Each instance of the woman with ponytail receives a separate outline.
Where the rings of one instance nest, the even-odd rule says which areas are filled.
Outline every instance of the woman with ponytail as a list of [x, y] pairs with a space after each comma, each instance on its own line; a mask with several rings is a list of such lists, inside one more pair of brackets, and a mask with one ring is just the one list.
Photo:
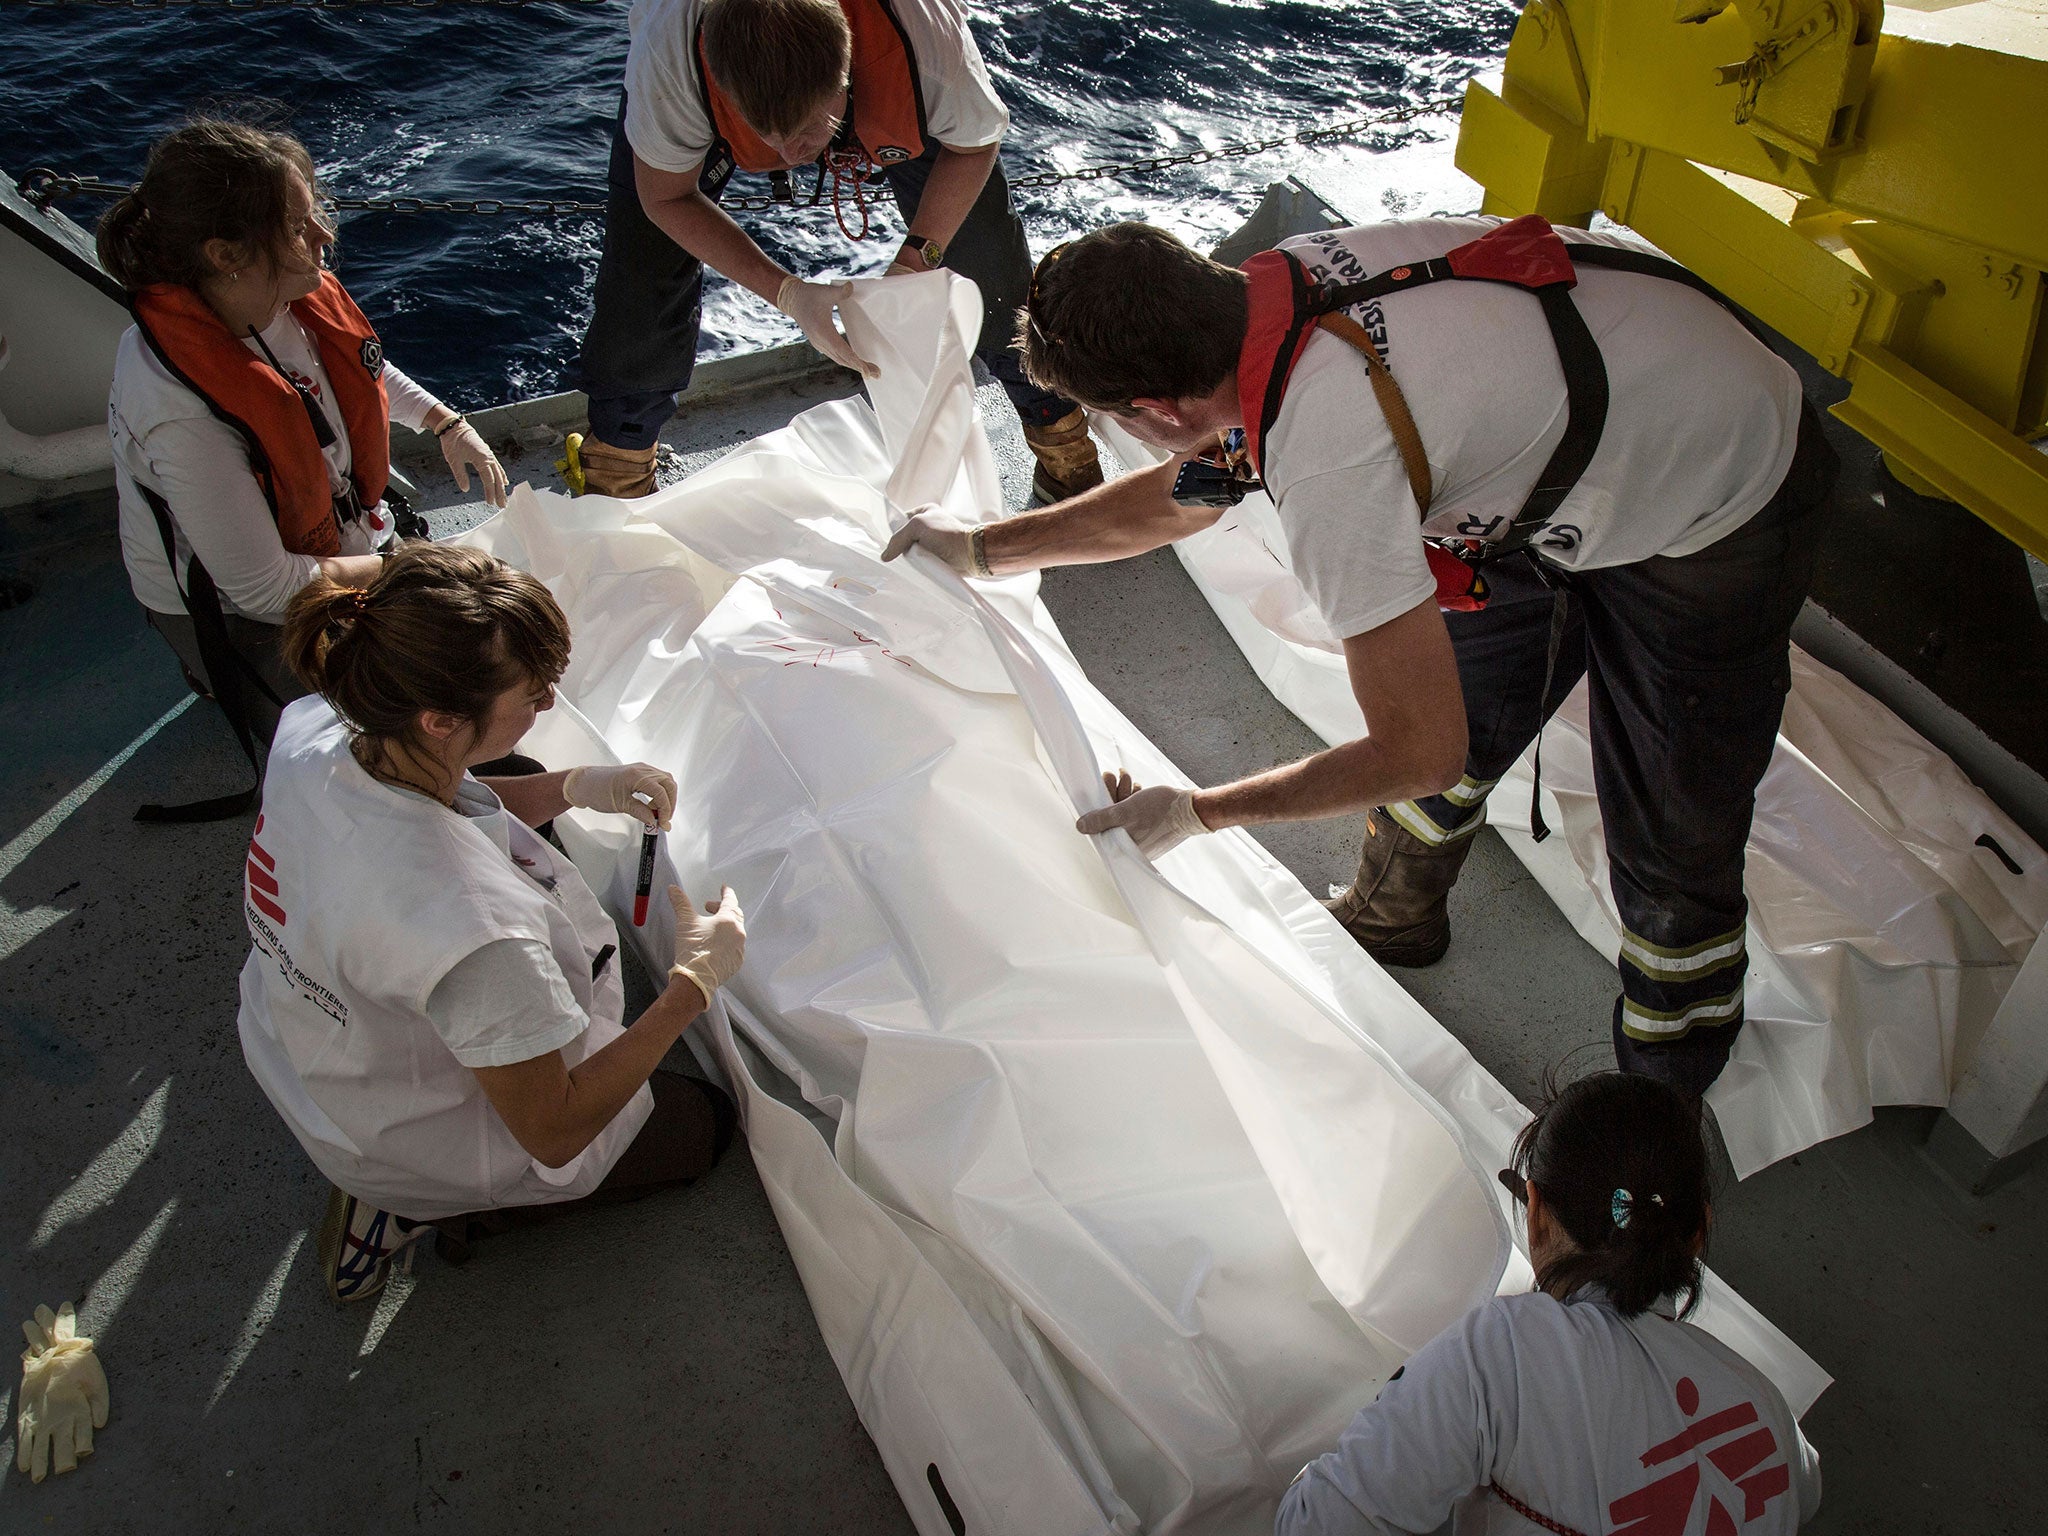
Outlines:
[[334, 236], [307, 150], [289, 135], [230, 121], [200, 118], [155, 144], [141, 183], [107, 212], [97, 233], [100, 262], [127, 290], [135, 322], [118, 346], [110, 404], [124, 556], [136, 596], [195, 684], [214, 693], [254, 756], [267, 742], [282, 703], [300, 692], [276, 654], [277, 627], [292, 597], [316, 578], [365, 583], [394, 531], [386, 496], [390, 422], [434, 432], [461, 489], [474, 471], [488, 500], [502, 506], [507, 481], [494, 455], [464, 419], [387, 362], [375, 332], [323, 262]]
[[1590, 1536], [1622, 1530], [1641, 1536], [1781, 1536], [1811, 1517], [1820, 1499], [1818, 1460], [1780, 1394], [1763, 1374], [1711, 1335], [1683, 1320], [1698, 1302], [1711, 1211], [1709, 1169], [1699, 1101], [1656, 1079], [1607, 1071], [1546, 1092], [1547, 1102], [1519, 1135], [1501, 1181], [1524, 1207], [1535, 1290], [1482, 1305], [1415, 1354], [1350, 1425], [1334, 1451], [1305, 1467], [1283, 1499], [1276, 1526], [1279, 1536], [1354, 1536], [1385, 1532], [1526, 1533]]
[[542, 583], [475, 550], [414, 542], [397, 551], [365, 585], [318, 574], [291, 602], [280, 651], [312, 696], [281, 712], [245, 873], [245, 913], [254, 943], [241, 977], [240, 1037], [250, 1071], [333, 1188], [317, 1251], [334, 1298], [364, 1300], [382, 1288], [393, 1252], [433, 1230], [442, 1253], [459, 1260], [475, 1238], [579, 1205], [634, 1198], [708, 1171], [734, 1135], [734, 1106], [715, 1087], [657, 1070], [665, 1054], [742, 962], [744, 919], [730, 888], [701, 911], [670, 887], [675, 960], [653, 1005], [625, 1026], [616, 931], [572, 863], [533, 831], [571, 806], [633, 817], [649, 829], [668, 826], [678, 789], [671, 775], [644, 763], [478, 779], [469, 770], [506, 756], [550, 705], [571, 648], [565, 617]]

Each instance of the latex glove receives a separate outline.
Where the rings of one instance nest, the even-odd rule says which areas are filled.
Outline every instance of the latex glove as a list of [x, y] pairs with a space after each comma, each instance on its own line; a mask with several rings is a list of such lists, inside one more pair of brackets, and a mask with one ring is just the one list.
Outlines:
[[496, 508], [504, 508], [507, 498], [508, 478], [500, 463], [481, 435], [466, 420], [437, 437], [437, 441], [459, 490], [466, 492], [470, 489], [470, 471], [475, 470], [481, 491], [488, 504]]
[[859, 356], [835, 321], [835, 311], [851, 294], [850, 282], [810, 282], [792, 275], [783, 281], [776, 298], [776, 307], [797, 321], [810, 344], [828, 358], [871, 379], [879, 376], [879, 367]]
[[636, 762], [618, 766], [595, 765], [571, 769], [563, 780], [562, 793], [571, 806], [632, 816], [647, 826], [668, 832], [678, 796], [677, 780], [667, 772], [649, 764]]
[[66, 1300], [54, 1315], [47, 1306], [37, 1306], [33, 1320], [22, 1325], [29, 1347], [22, 1355], [23, 1379], [19, 1396], [17, 1466], [39, 1484], [53, 1465], [58, 1474], [74, 1471], [79, 1457], [93, 1452], [92, 1430], [106, 1426], [110, 1391], [91, 1339], [77, 1337], [74, 1306]]
[[1164, 786], [1141, 788], [1134, 784], [1128, 772], [1104, 773], [1103, 778], [1114, 804], [1085, 814], [1076, 823], [1077, 831], [1093, 835], [1122, 826], [1133, 838], [1141, 855], [1155, 861], [1190, 837], [1211, 832], [1193, 807], [1193, 792]]
[[911, 265], [900, 260], [891, 263], [884, 273], [884, 277], [913, 273], [930, 269]]
[[963, 576], [979, 575], [973, 564], [970, 536], [976, 525], [946, 515], [934, 505], [927, 505], [912, 514], [885, 545], [881, 557], [884, 562], [897, 559], [914, 545], [922, 546]]
[[675, 924], [675, 961], [668, 974], [684, 976], [696, 985], [708, 1005], [714, 993], [737, 973], [743, 961], [745, 942], [744, 914], [730, 885], [722, 888], [721, 896], [698, 911], [679, 887], [671, 886], [669, 892]]

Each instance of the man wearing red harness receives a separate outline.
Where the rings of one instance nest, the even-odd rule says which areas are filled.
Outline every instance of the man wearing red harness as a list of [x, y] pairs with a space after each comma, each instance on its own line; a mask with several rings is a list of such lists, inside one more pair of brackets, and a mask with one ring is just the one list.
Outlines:
[[733, 171], [779, 176], [816, 164], [816, 182], [791, 194], [830, 202], [851, 239], [868, 237], [876, 181], [886, 182], [908, 229], [889, 270], [916, 272], [943, 265], [977, 282], [987, 307], [977, 353], [1012, 400], [1038, 462], [1033, 491], [1044, 502], [1099, 484], [1100, 471], [1083, 415], [1072, 402], [1027, 380], [1013, 344], [1012, 319], [1032, 266], [997, 153], [1009, 117], [992, 87], [958, 0], [638, 0], [632, 10], [626, 89], [614, 133], [605, 237], [590, 325], [568, 383], [590, 394], [590, 429], [581, 450], [586, 487], [606, 495], [639, 496], [652, 492], [657, 438], [694, 370], [706, 265], [793, 317], [818, 351], [856, 372], [872, 372], [835, 323], [844, 283], [800, 280], [769, 255], [718, 206]]
[[930, 513], [911, 518], [886, 553], [920, 542], [960, 570], [983, 575], [1130, 557], [1210, 527], [1221, 509], [1176, 503], [1171, 491], [1184, 458], [1239, 430], [1276, 506], [1288, 561], [1345, 659], [1367, 735], [1250, 779], [1193, 792], [1112, 785], [1119, 803], [1082, 819], [1084, 833], [1123, 826], [1152, 857], [1205, 830], [1370, 811], [1360, 872], [1331, 910], [1383, 964], [1430, 965], [1449, 944], [1447, 897], [1497, 783], [1581, 676], [1589, 679], [1595, 776], [1622, 939], [1613, 1032], [1619, 1062], [1702, 1093], [1725, 1064], [1744, 1014], [1744, 845], [1789, 683], [1788, 630], [1807, 592], [1836, 464], [1793, 372], [1697, 281], [1614, 240], [1526, 221], [1441, 218], [1326, 232], [1228, 269], [1144, 224], [1113, 225], [1049, 254], [1034, 278], [1019, 330], [1031, 376], [1117, 418], [1133, 436], [1181, 456], [1041, 512], [971, 530]]

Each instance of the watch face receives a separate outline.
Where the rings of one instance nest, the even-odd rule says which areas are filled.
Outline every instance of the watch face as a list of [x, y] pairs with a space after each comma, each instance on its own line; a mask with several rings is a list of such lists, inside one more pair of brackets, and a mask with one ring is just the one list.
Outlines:
[[935, 268], [940, 265], [943, 257], [943, 248], [934, 241], [926, 240], [920, 248], [920, 253], [927, 266]]

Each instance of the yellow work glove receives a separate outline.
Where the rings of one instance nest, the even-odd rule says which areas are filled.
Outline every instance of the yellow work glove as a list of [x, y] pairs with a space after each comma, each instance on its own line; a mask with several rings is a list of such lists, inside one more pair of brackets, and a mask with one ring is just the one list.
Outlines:
[[713, 994], [737, 973], [743, 961], [745, 942], [744, 914], [730, 885], [723, 888], [720, 897], [698, 912], [682, 889], [671, 885], [669, 890], [675, 926], [674, 962], [668, 975], [684, 977], [696, 985], [708, 1006]]
[[23, 1379], [19, 1397], [17, 1466], [39, 1484], [53, 1464], [59, 1474], [75, 1470], [78, 1458], [93, 1452], [92, 1430], [105, 1426], [109, 1407], [109, 1387], [90, 1338], [77, 1338], [74, 1306], [67, 1300], [54, 1315], [47, 1306], [37, 1306], [33, 1320], [22, 1325], [29, 1347], [22, 1355]]
[[1155, 861], [1190, 837], [1211, 832], [1194, 808], [1192, 792], [1163, 786], [1141, 788], [1135, 785], [1127, 772], [1102, 775], [1114, 803], [1108, 807], [1090, 812], [1077, 819], [1076, 829], [1085, 834], [1104, 833], [1120, 826], [1128, 832], [1145, 858]]
[[650, 828], [669, 831], [679, 789], [673, 775], [648, 763], [633, 763], [616, 766], [586, 766], [570, 770], [563, 780], [563, 795], [571, 806], [618, 814], [631, 815]]
[[793, 275], [783, 280], [776, 297], [775, 306], [796, 321], [813, 347], [831, 360], [870, 379], [879, 376], [879, 368], [859, 355], [834, 320], [838, 308], [851, 294], [849, 282], [810, 282]]

